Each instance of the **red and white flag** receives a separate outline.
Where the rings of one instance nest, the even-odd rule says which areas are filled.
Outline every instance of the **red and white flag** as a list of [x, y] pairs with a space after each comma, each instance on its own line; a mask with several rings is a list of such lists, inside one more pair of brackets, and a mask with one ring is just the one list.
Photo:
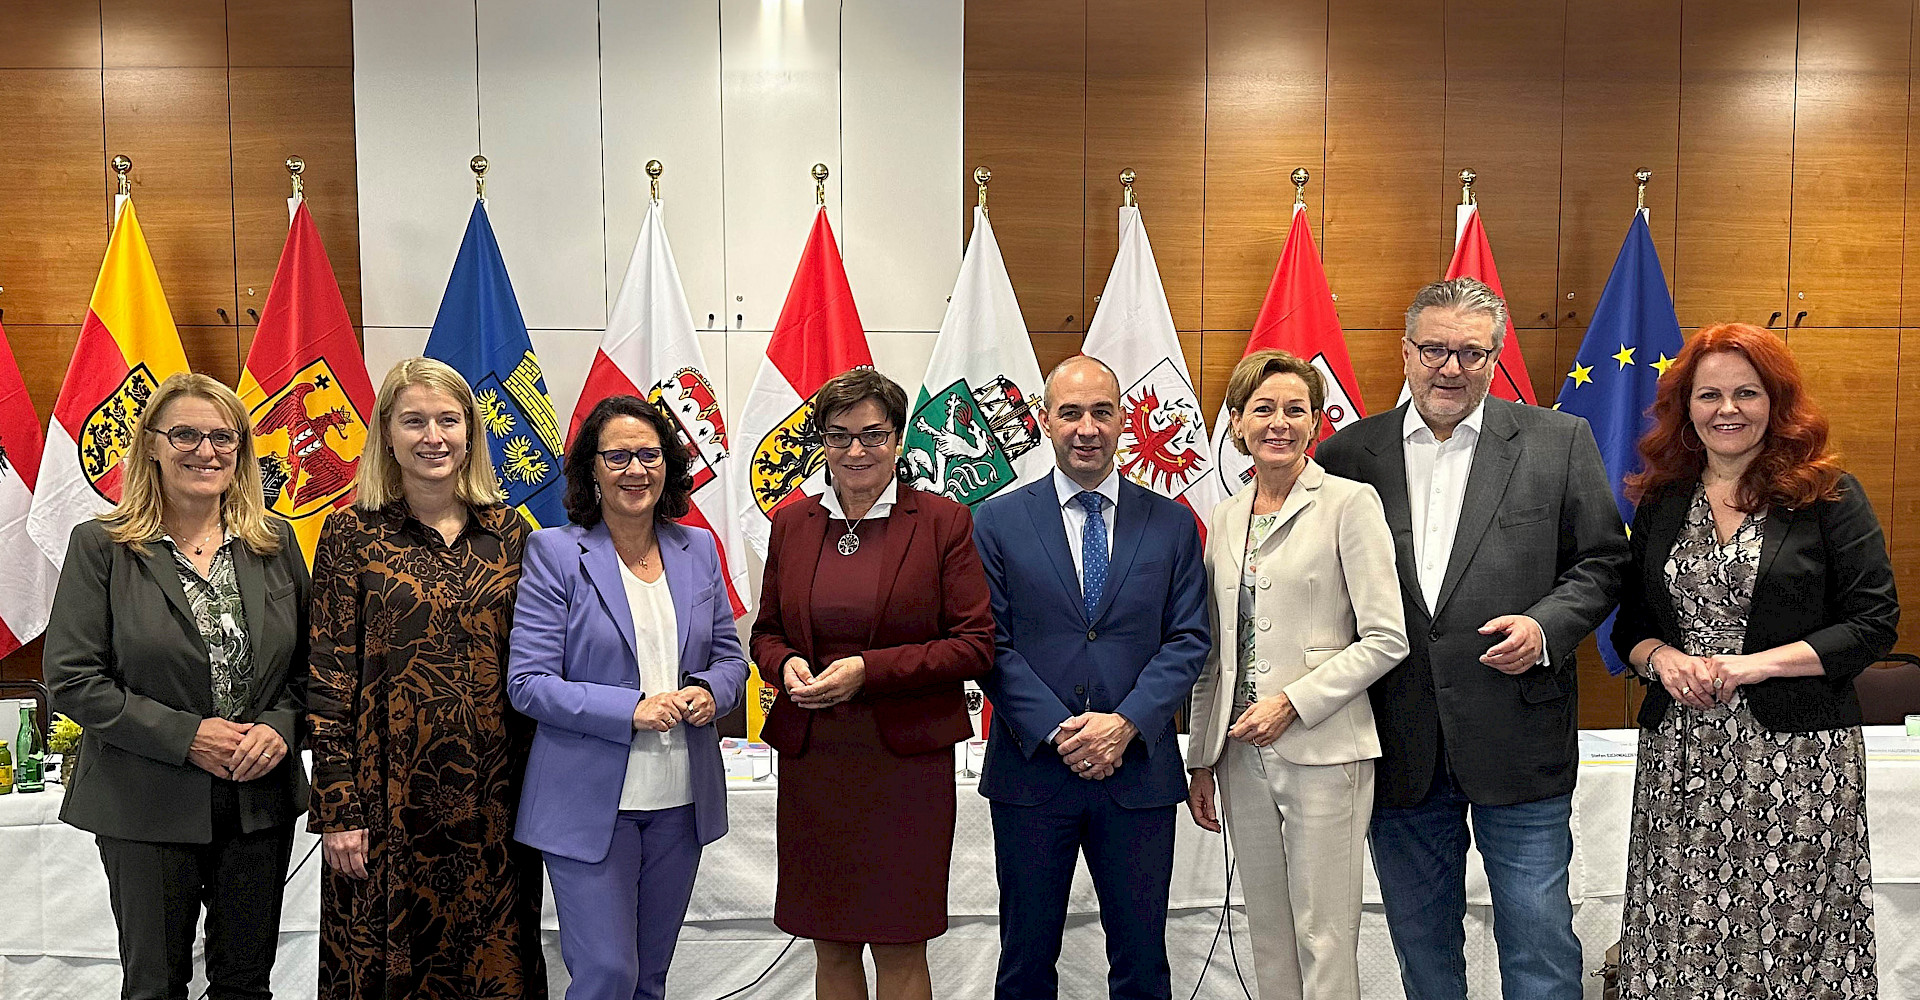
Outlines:
[[1225, 497], [1220, 478], [1214, 474], [1213, 450], [1198, 395], [1186, 364], [1139, 208], [1125, 205], [1119, 211], [1119, 244], [1114, 264], [1083, 344], [1082, 352], [1107, 364], [1116, 374], [1122, 390], [1122, 430], [1116, 459], [1121, 473], [1135, 483], [1190, 507], [1204, 532], [1214, 504]]
[[28, 534], [27, 523], [43, 448], [43, 435], [4, 331], [0, 328], [0, 564], [8, 568], [0, 576], [0, 659], [39, 636], [48, 622], [56, 576], [54, 567]]
[[[1366, 415], [1331, 292], [1313, 238], [1304, 203], [1295, 203], [1291, 226], [1268, 292], [1243, 355], [1266, 349], [1282, 349], [1310, 362], [1320, 373], [1326, 389], [1319, 441]], [[1253, 461], [1232, 444], [1230, 418], [1224, 403], [1216, 419], [1213, 447], [1223, 491], [1230, 496], [1252, 480]]]
[[872, 365], [871, 355], [824, 206], [819, 210], [764, 359], [740, 414], [741, 441], [752, 449], [746, 475], [737, 478], [739, 520], [748, 543], [764, 558], [774, 511], [802, 495], [803, 486], [824, 483], [824, 454], [820, 436], [812, 424], [811, 397], [828, 378], [857, 366]]
[[750, 593], [743, 533], [733, 507], [740, 463], [731, 457], [728, 434], [664, 226], [660, 201], [653, 201], [645, 215], [625, 277], [567, 430], [569, 442], [594, 406], [605, 397], [624, 394], [642, 396], [660, 404], [673, 419], [690, 460], [693, 482], [692, 505], [682, 522], [714, 533], [735, 618], [750, 611]]
[[[1457, 206], [1456, 247], [1445, 278], [1472, 277], [1482, 282], [1505, 298], [1488, 238], [1475, 204]], [[1536, 398], [1514, 329], [1509, 308], [1503, 345], [1496, 362], [1496, 369], [1490, 390], [1491, 394], [1503, 399], [1534, 405]]]

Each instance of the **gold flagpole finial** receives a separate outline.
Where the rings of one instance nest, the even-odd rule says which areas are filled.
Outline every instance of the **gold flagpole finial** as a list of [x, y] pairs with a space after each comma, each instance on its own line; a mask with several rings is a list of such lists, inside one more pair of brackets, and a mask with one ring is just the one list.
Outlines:
[[1461, 205], [1472, 205], [1476, 203], [1472, 188], [1478, 174], [1472, 168], [1460, 170], [1458, 176], [1462, 186]]
[[1637, 186], [1637, 211], [1646, 211], [1646, 190], [1652, 175], [1652, 170], [1643, 167], [1637, 170], [1634, 174]]
[[304, 159], [296, 155], [287, 158], [285, 164], [291, 179], [292, 196], [296, 198], [303, 198], [303, 181], [302, 176], [305, 166]]
[[476, 198], [484, 201], [484, 194], [485, 176], [489, 168], [489, 160], [483, 155], [476, 155], [470, 159], [469, 165], [476, 178]]
[[1136, 172], [1131, 167], [1122, 169], [1118, 177], [1123, 189], [1123, 207], [1137, 207], [1137, 202], [1134, 195], [1132, 186], [1136, 178]]
[[130, 182], [129, 175], [132, 165], [132, 161], [124, 155], [116, 155], [110, 160], [110, 165], [117, 175], [118, 179], [117, 193], [121, 196], [130, 196]]
[[825, 184], [830, 174], [828, 167], [823, 163], [815, 163], [809, 173], [815, 181], [816, 187], [816, 205], [824, 208], [826, 196]]
[[988, 167], [981, 165], [974, 170], [972, 176], [977, 186], [978, 206], [984, 210], [988, 207], [988, 187], [991, 177], [991, 172]]
[[645, 171], [650, 179], [650, 196], [652, 201], [656, 203], [660, 202], [660, 178], [663, 174], [665, 168], [661, 160], [651, 159], [645, 165]]
[[1305, 204], [1304, 190], [1310, 178], [1310, 173], [1306, 168], [1302, 167], [1292, 171], [1290, 178], [1296, 189], [1296, 204]]

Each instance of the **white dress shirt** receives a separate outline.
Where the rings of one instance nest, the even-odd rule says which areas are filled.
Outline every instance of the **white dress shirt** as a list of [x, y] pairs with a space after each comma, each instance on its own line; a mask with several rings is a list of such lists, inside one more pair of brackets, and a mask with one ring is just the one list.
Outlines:
[[[1052, 479], [1061, 507], [1065, 530], [1076, 573], [1084, 585], [1083, 536], [1088, 514], [1076, 498], [1086, 490], [1057, 467], [1052, 471]], [[1094, 490], [1105, 499], [1101, 509], [1101, 516], [1107, 528], [1106, 535], [1109, 557], [1112, 550], [1113, 532], [1119, 492], [1119, 475], [1116, 468]]]
[[[651, 584], [635, 576], [622, 561], [620, 569], [632, 620], [641, 695], [647, 697], [680, 689], [677, 622], [669, 584], [664, 574]], [[634, 731], [619, 806], [620, 810], [661, 810], [690, 804], [693, 800], [690, 779], [690, 763], [684, 726], [676, 725], [664, 733], [643, 729]]]
[[826, 511], [831, 517], [845, 521], [886, 518], [897, 501], [897, 490], [898, 482], [897, 477], [890, 481], [877, 500], [862, 518], [852, 520], [847, 517], [835, 490], [823, 481], [816, 486], [809, 484], [803, 488], [803, 492], [818, 497]]

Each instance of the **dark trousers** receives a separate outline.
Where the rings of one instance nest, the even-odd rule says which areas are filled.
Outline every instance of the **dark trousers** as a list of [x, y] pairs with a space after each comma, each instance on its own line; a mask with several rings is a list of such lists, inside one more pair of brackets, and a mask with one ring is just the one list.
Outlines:
[[246, 834], [240, 830], [237, 784], [215, 779], [212, 799], [213, 841], [203, 845], [125, 840], [96, 836], [105, 870], [123, 970], [122, 1000], [185, 1000], [192, 977], [192, 952], [201, 906], [206, 906], [206, 966], [209, 1000], [250, 1000], [271, 998], [270, 977], [277, 950], [283, 892], [294, 832], [290, 824]]
[[1098, 782], [1077, 779], [1064, 785], [1052, 799], [1036, 807], [991, 803], [1001, 910], [1001, 952], [996, 985], [997, 1000], [1053, 1000], [1058, 994], [1057, 964], [1077, 860], [1083, 850], [1098, 899], [1109, 963], [1108, 996], [1114, 1000], [1167, 1000], [1171, 992], [1165, 933], [1173, 859], [1175, 806], [1134, 810], [1118, 806]]

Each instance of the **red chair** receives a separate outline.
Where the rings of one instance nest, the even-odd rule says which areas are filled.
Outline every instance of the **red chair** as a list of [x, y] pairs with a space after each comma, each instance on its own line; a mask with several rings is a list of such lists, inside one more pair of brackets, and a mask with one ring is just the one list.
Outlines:
[[1908, 714], [1920, 714], [1920, 656], [1906, 653], [1891, 653], [1854, 679], [1865, 725], [1902, 725]]

